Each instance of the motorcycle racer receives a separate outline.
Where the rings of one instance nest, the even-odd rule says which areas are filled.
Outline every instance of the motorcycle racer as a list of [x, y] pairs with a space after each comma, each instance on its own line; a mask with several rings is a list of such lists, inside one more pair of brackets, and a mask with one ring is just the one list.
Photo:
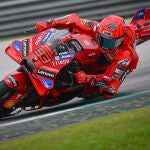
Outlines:
[[103, 74], [87, 74], [83, 71], [80, 71], [74, 74], [77, 81], [79, 83], [87, 84], [88, 82], [91, 86], [96, 85], [103, 84], [103, 87], [101, 86], [98, 87], [99, 91], [103, 94], [104, 98], [108, 99], [109, 98], [113, 98], [117, 92], [120, 86], [128, 74], [133, 71], [136, 67], [139, 59], [137, 54], [135, 50], [135, 30], [131, 27], [133, 26], [125, 25], [125, 22], [123, 18], [115, 15], [111, 15], [104, 18], [101, 22], [88, 20], [86, 19], [81, 18], [76, 14], [71, 14], [69, 15], [54, 19], [51, 19], [46, 22], [38, 22], [36, 25], [36, 30], [39, 32], [52, 28], [65, 28], [72, 29], [79, 32], [81, 31], [86, 33], [93, 37], [93, 38], [99, 45], [101, 52], [103, 55], [106, 61], [110, 64], [107, 68]]

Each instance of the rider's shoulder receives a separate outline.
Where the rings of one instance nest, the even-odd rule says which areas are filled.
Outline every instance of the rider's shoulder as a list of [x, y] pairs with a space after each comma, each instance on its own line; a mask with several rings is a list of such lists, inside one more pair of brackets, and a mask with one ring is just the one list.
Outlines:
[[126, 25], [126, 31], [125, 29], [126, 33], [127, 34], [135, 34], [135, 30], [132, 26], [128, 25]]
[[134, 41], [135, 39], [135, 31], [131, 26], [127, 25], [126, 27], [125, 34], [125, 39], [128, 41]]

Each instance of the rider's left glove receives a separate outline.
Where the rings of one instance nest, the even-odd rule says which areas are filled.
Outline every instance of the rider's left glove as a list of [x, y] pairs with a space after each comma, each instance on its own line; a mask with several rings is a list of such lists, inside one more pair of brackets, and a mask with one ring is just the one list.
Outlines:
[[47, 23], [45, 22], [37, 22], [35, 27], [38, 32], [41, 32], [47, 29]]
[[54, 21], [53, 20], [49, 20], [46, 22], [37, 22], [35, 26], [36, 30], [39, 32], [41, 32], [47, 29], [49, 29], [53, 27], [54, 25]]

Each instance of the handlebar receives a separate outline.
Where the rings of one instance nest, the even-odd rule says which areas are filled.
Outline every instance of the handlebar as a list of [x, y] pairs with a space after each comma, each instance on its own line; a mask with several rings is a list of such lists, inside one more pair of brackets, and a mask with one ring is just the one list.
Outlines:
[[35, 28], [30, 30], [24, 31], [25, 34], [29, 34], [38, 33], [36, 29]]

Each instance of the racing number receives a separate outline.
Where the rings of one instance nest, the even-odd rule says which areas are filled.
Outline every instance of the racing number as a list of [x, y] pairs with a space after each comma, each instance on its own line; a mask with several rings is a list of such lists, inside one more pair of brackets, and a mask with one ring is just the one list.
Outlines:
[[34, 51], [35, 55], [39, 58], [41, 62], [45, 64], [46, 63], [48, 63], [51, 59], [51, 58], [49, 54], [45, 49], [41, 48], [38, 49]]

